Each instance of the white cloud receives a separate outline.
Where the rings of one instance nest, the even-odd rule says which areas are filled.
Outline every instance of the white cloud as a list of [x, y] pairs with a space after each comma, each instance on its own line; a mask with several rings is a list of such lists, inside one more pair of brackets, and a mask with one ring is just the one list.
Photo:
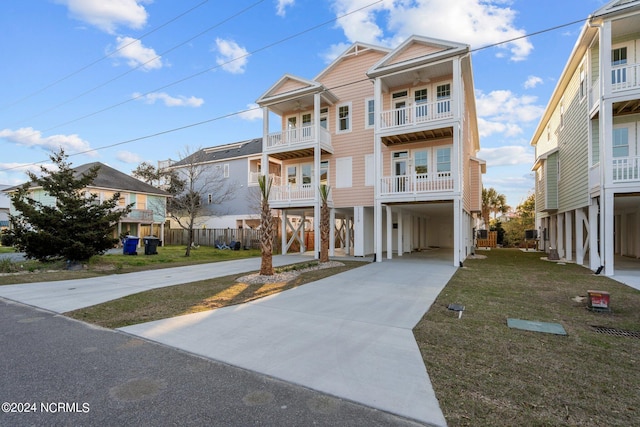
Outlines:
[[151, 1], [141, 0], [56, 0], [61, 4], [67, 6], [69, 12], [74, 18], [92, 25], [110, 34], [114, 34], [118, 26], [123, 25], [130, 28], [137, 29], [141, 28], [146, 24], [148, 15], [142, 4], [149, 3]]
[[41, 132], [29, 127], [25, 128], [21, 128], [16, 130], [6, 129], [0, 131], [0, 137], [14, 143], [28, 147], [40, 147], [52, 151], [58, 151], [61, 147], [69, 154], [82, 152], [91, 156], [97, 156], [96, 152], [91, 150], [89, 142], [82, 139], [76, 134], [66, 135], [55, 135], [43, 137]]
[[518, 96], [507, 90], [497, 90], [486, 94], [478, 90], [476, 93], [476, 104], [477, 110], [479, 131], [481, 136], [484, 137], [497, 133], [502, 133], [508, 136], [514, 136], [522, 133], [522, 126], [540, 119], [545, 107], [536, 104], [538, 97], [528, 95]]
[[117, 160], [118, 160], [125, 163], [134, 164], [141, 163], [142, 159], [139, 155], [128, 151], [119, 151], [116, 155]]
[[[357, 12], [338, 20], [337, 24], [350, 42], [358, 41], [389, 46], [395, 46], [401, 41], [414, 34], [465, 43], [477, 48], [524, 36], [526, 31], [515, 27], [516, 12], [508, 7], [509, 3], [501, 0], [426, 0], [400, 1], [386, 0], [381, 3]], [[506, 53], [512, 61], [525, 60], [534, 47], [526, 38], [496, 45], [498, 57]], [[367, 5], [370, 0], [334, 0], [334, 9], [337, 17]], [[391, 37], [383, 38], [385, 32], [392, 33]]]
[[295, 1], [296, 0], [278, 0], [277, 3], [277, 7], [276, 14], [279, 16], [284, 17], [286, 14], [286, 7], [294, 5]]
[[194, 96], [188, 97], [180, 95], [175, 97], [163, 92], [156, 92], [143, 95], [135, 92], [132, 97], [138, 100], [144, 101], [148, 104], [153, 104], [157, 101], [162, 101], [166, 107], [200, 107], [204, 102], [203, 98], [198, 98]]
[[321, 58], [322, 57], [326, 63], [330, 63], [336, 59], [340, 55], [346, 51], [351, 45], [347, 43], [340, 43], [331, 45], [329, 49], [325, 52], [321, 54]]
[[218, 38], [216, 40], [216, 49], [219, 55], [216, 59], [217, 64], [221, 66], [222, 69], [233, 74], [240, 74], [244, 73], [248, 58], [248, 51], [232, 40], [225, 40]]
[[133, 68], [140, 66], [145, 71], [162, 68], [163, 64], [160, 56], [156, 54], [154, 49], [143, 46], [140, 40], [130, 37], [117, 37], [117, 50], [113, 56], [122, 58], [126, 60], [128, 65]]
[[247, 104], [247, 110], [243, 111], [239, 115], [242, 119], [250, 121], [263, 119], [263, 113], [261, 108], [257, 104], [253, 103], [251, 104]]
[[529, 76], [525, 82], [523, 86], [527, 89], [535, 88], [538, 84], [543, 84], [543, 80], [539, 77], [535, 76]]
[[529, 147], [510, 145], [512, 146], [504, 146], [493, 148], [482, 148], [478, 153], [478, 157], [486, 161], [488, 168], [502, 166], [525, 165], [532, 166], [534, 159], [534, 153]]
[[27, 171], [31, 172], [39, 176], [41, 175], [40, 165], [44, 166], [49, 170], [57, 170], [57, 166], [52, 163], [35, 164], [29, 163], [29, 164], [12, 162], [13, 163], [0, 163], [0, 182], [7, 185], [19, 185], [28, 181]]

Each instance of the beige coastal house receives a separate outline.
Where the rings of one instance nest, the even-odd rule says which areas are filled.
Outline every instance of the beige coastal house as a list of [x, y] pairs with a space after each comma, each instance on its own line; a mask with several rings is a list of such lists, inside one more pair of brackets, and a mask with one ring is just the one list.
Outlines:
[[412, 36], [394, 50], [356, 42], [312, 80], [285, 74], [256, 101], [263, 109], [263, 149], [260, 165], [268, 164], [273, 183], [270, 206], [280, 212], [282, 230], [287, 230], [287, 238], [282, 241], [283, 254], [296, 239], [304, 251], [305, 224], [311, 225], [315, 232], [315, 248], [319, 248], [319, 223], [320, 201], [318, 189], [321, 183], [331, 186], [330, 201], [332, 230], [330, 250], [333, 255], [337, 246], [354, 256], [375, 255], [378, 262], [413, 251], [438, 247], [452, 250], [452, 263], [457, 266], [473, 251], [474, 229], [481, 206], [482, 175], [486, 169], [485, 162], [475, 157], [480, 148], [475, 107], [473, 76], [469, 46], [442, 40]]
[[593, 13], [587, 20], [565, 67], [531, 142], [535, 149], [535, 163], [536, 219], [545, 249], [556, 249], [561, 257], [603, 272], [607, 275], [614, 275], [614, 254], [640, 257], [640, 147], [639, 143], [640, 107], [640, 0], [616, 0], [608, 3]]

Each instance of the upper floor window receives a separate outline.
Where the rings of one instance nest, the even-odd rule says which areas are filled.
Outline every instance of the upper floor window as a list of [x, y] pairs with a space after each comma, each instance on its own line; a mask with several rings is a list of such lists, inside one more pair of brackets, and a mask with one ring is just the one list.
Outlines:
[[327, 161], [321, 161], [320, 168], [320, 184], [328, 185], [329, 166], [329, 162]]
[[228, 163], [223, 165], [223, 176], [226, 178], [228, 178], [230, 174], [230, 168]]
[[351, 129], [351, 108], [350, 104], [344, 104], [337, 107], [337, 120], [338, 124], [336, 133], [349, 132]]
[[437, 172], [451, 172], [451, 147], [444, 147], [436, 149], [437, 167]]
[[414, 152], [414, 165], [416, 174], [424, 174], [428, 173], [428, 151], [424, 150]]
[[[627, 47], [621, 47], [619, 48], [612, 49], [611, 55], [612, 65], [614, 67], [627, 64]], [[626, 75], [626, 71], [627, 71], [625, 67], [620, 67], [612, 69], [612, 84], [618, 84], [627, 82]]]
[[209, 193], [207, 197], [207, 202], [208, 204], [212, 204], [213, 200], [213, 197], [211, 193]]
[[426, 103], [428, 102], [428, 91], [425, 87], [424, 89], [419, 89], [414, 91], [414, 98], [416, 109], [416, 116], [421, 117], [426, 116], [428, 112]]
[[366, 116], [365, 128], [370, 128], [374, 126], [375, 122], [375, 113], [374, 100], [373, 98], [369, 98], [365, 100]]
[[613, 147], [612, 145], [613, 153], [613, 157], [629, 157], [629, 129], [626, 127], [621, 127], [613, 129]]
[[328, 130], [328, 108], [325, 107], [320, 110], [320, 126], [327, 130]]
[[449, 83], [440, 85], [436, 86], [437, 108], [437, 113], [439, 114], [446, 113], [450, 112], [451, 85], [450, 83]]

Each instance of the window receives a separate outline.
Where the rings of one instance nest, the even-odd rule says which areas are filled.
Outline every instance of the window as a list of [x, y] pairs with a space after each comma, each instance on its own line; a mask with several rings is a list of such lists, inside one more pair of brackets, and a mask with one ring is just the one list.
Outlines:
[[297, 177], [297, 167], [295, 166], [288, 166], [287, 169], [287, 180], [288, 184], [295, 186], [296, 185]]
[[224, 178], [228, 178], [230, 173], [229, 164], [224, 164], [223, 167], [223, 174]]
[[612, 49], [611, 57], [612, 61], [612, 67], [616, 67], [615, 69], [612, 69], [612, 84], [618, 84], [626, 82], [626, 68], [622, 67], [617, 67], [623, 65], [627, 64], [627, 47], [619, 47], [621, 48]]
[[406, 90], [404, 91], [397, 92], [392, 94], [392, 99], [404, 98], [407, 97], [408, 93]]
[[302, 115], [302, 137], [305, 138], [310, 138], [312, 135], [312, 130], [311, 126], [312, 122], [312, 114], [310, 113], [305, 113], [303, 114]]
[[328, 185], [328, 181], [329, 181], [328, 177], [329, 173], [329, 162], [327, 161], [321, 161], [320, 168], [320, 184], [323, 185]]
[[579, 93], [580, 99], [584, 98], [586, 94], [585, 85], [585, 76], [584, 65], [580, 65], [579, 78]]
[[365, 128], [369, 128], [373, 127], [375, 123], [375, 118], [374, 101], [373, 97], [365, 100], [366, 115], [366, 119]]
[[416, 107], [416, 117], [422, 117], [427, 116], [427, 107], [426, 103], [428, 102], [428, 92], [426, 88], [424, 89], [419, 89], [414, 92], [414, 99]]
[[338, 106], [337, 111], [337, 118], [338, 126], [337, 133], [345, 132], [349, 132], [351, 129], [351, 125], [350, 120], [351, 122], [350, 111], [350, 104], [346, 104], [344, 105]]
[[629, 137], [628, 139], [629, 132], [627, 127], [620, 128], [613, 129], [613, 157], [629, 157]]
[[324, 129], [328, 130], [328, 108], [322, 108], [320, 111], [320, 124]]
[[416, 174], [428, 174], [428, 152], [425, 150], [422, 151], [418, 151], [414, 152], [414, 165]]
[[436, 151], [436, 155], [437, 163], [436, 168], [437, 172], [451, 172], [451, 150], [450, 146], [445, 148], [438, 148]]
[[446, 83], [448, 84], [438, 85], [436, 89], [437, 103], [437, 113], [440, 114], [451, 112], [450, 111], [451, 83]]
[[309, 162], [309, 164], [304, 164], [301, 166], [302, 180], [302, 184], [305, 185], [310, 185], [312, 181], [312, 166]]

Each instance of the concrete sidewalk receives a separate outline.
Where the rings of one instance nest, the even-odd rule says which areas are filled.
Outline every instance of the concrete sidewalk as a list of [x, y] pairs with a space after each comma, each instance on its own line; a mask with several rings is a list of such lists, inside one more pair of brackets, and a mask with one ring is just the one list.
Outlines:
[[374, 263], [250, 303], [122, 328], [122, 331], [194, 353], [360, 403], [431, 425], [445, 426], [446, 422], [434, 393], [420, 352], [411, 330], [431, 305], [456, 270], [447, 255], [446, 260], [438, 259], [438, 251], [415, 258], [406, 256], [381, 263]]
[[[261, 259], [257, 257], [229, 261], [152, 270], [130, 273], [109, 275], [87, 279], [80, 279], [0, 286], [0, 296], [16, 301], [60, 313], [94, 305], [147, 290], [247, 272], [259, 270]], [[276, 266], [309, 261], [308, 257], [293, 255], [273, 256], [273, 265]]]

